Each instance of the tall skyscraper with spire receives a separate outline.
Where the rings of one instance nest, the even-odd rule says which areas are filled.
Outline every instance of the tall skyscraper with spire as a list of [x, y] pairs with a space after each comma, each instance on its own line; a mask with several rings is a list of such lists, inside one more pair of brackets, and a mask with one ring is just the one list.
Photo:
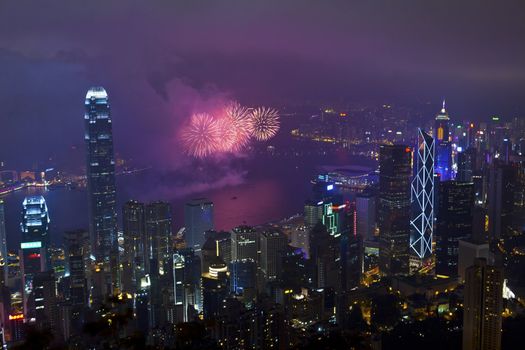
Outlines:
[[116, 198], [115, 173], [115, 166], [113, 146], [112, 125], [108, 95], [103, 87], [93, 87], [88, 90], [85, 100], [85, 138], [87, 154], [87, 175], [89, 210], [89, 228], [92, 253], [98, 262], [104, 266], [105, 277], [104, 281], [105, 287], [104, 292], [109, 293], [114, 287], [118, 286], [117, 275], [118, 262]]
[[440, 175], [441, 181], [447, 181], [453, 179], [452, 172], [452, 150], [449, 135], [449, 116], [445, 108], [445, 100], [443, 100], [442, 108], [435, 119], [434, 135], [435, 143], [435, 172]]

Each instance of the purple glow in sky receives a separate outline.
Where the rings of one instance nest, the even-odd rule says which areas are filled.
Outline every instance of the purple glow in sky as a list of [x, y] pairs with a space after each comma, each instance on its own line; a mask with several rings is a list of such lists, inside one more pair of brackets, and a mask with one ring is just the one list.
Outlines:
[[141, 1], [122, 0], [81, 2], [56, 0], [37, 6], [34, 1], [19, 0], [0, 2], [0, 158], [12, 163], [19, 159], [43, 159], [64, 153], [64, 149], [82, 142], [82, 102], [87, 88], [93, 84], [107, 87], [111, 99], [117, 151], [127, 155], [165, 161], [167, 156], [177, 160], [178, 154], [162, 154], [151, 150], [168, 149], [176, 135], [176, 129], [187, 116], [234, 98], [246, 105], [277, 105], [308, 102], [322, 103], [350, 99], [416, 101], [436, 101], [446, 96], [451, 110], [468, 118], [483, 118], [491, 114], [522, 115], [525, 107], [525, 4], [521, 1], [324, 1], [302, 0], [278, 1]]

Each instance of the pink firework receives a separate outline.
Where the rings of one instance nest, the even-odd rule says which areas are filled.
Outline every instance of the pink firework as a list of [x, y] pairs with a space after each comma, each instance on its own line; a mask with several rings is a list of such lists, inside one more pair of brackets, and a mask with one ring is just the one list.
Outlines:
[[190, 123], [181, 131], [181, 137], [184, 147], [186, 153], [195, 157], [202, 158], [206, 157], [216, 152], [221, 148], [219, 143], [220, 137], [220, 132], [216, 121], [209, 114], [196, 114], [191, 117]]
[[277, 110], [270, 108], [264, 107], [260, 107], [253, 110], [250, 118], [252, 135], [259, 141], [264, 141], [269, 139], [275, 136], [278, 131], [280, 126], [279, 115]]
[[231, 146], [231, 151], [238, 151], [244, 147], [248, 142], [251, 135], [251, 123], [249, 110], [245, 107], [236, 102], [230, 102], [225, 108], [224, 115], [225, 119], [230, 126], [232, 132], [234, 136], [234, 141]]
[[218, 132], [217, 143], [219, 151], [231, 152], [236, 142], [236, 134], [235, 129], [232, 123], [226, 118], [223, 118], [216, 121]]

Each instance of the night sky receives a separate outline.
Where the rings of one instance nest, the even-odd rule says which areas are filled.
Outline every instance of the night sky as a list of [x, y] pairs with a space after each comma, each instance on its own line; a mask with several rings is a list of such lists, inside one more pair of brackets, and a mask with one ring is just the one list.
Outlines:
[[510, 117], [525, 115], [525, 1], [308, 1], [129, 1], [31, 1], [0, 1], [0, 159], [14, 166], [26, 166], [51, 156], [62, 157], [71, 145], [83, 145], [83, 101], [87, 87], [102, 84], [109, 92], [112, 105], [116, 150], [124, 155], [164, 164], [176, 163], [180, 151], [174, 145], [177, 128], [191, 112], [216, 105], [231, 97], [245, 104], [267, 104], [324, 103], [367, 100], [412, 103], [429, 101], [436, 104], [446, 96], [452, 117], [482, 119], [494, 114]]

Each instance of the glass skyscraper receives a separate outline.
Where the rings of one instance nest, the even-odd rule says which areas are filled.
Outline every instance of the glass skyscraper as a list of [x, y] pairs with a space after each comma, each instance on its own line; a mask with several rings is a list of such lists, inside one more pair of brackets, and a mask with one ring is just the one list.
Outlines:
[[449, 121], [450, 119], [445, 108], [445, 101], [443, 101], [443, 106], [440, 112], [435, 119], [434, 137], [435, 141], [435, 172], [440, 175], [441, 181], [447, 181], [453, 179], [452, 172], [452, 149], [449, 137]]
[[380, 232], [381, 247], [380, 252], [380, 270], [383, 275], [408, 274], [409, 252], [410, 220], [410, 196], [411, 162], [412, 149], [405, 145], [381, 145], [379, 155], [380, 172], [379, 181], [378, 223]]
[[26, 315], [28, 311], [27, 306], [28, 298], [32, 295], [33, 289], [33, 280], [35, 275], [50, 268], [49, 258], [50, 259], [48, 250], [50, 241], [49, 230], [49, 226], [50, 220], [47, 206], [45, 200], [42, 196], [31, 196], [25, 198], [22, 204], [22, 216], [20, 225], [22, 233], [22, 239], [20, 247], [20, 254], [24, 303], [24, 308]]
[[87, 92], [85, 102], [85, 138], [87, 154], [87, 177], [89, 205], [89, 229], [92, 253], [97, 261], [105, 263], [105, 272], [112, 271], [111, 275], [107, 276], [105, 284], [115, 286], [117, 282], [116, 274], [118, 253], [117, 246], [117, 225], [116, 202], [115, 166], [113, 146], [112, 125], [108, 95], [103, 87], [92, 87]]
[[185, 239], [187, 247], [195, 249], [196, 251], [200, 251], [205, 240], [204, 233], [209, 230], [213, 230], [214, 226], [213, 206], [213, 202], [204, 198], [198, 198], [186, 203], [185, 208], [185, 224], [186, 228], [185, 235]]
[[411, 191], [412, 216], [410, 221], [411, 229], [410, 243], [411, 253], [414, 253], [421, 259], [428, 257], [432, 252], [434, 212], [434, 139], [423, 130], [419, 129], [417, 151], [414, 152], [415, 162], [415, 175], [412, 181]]

